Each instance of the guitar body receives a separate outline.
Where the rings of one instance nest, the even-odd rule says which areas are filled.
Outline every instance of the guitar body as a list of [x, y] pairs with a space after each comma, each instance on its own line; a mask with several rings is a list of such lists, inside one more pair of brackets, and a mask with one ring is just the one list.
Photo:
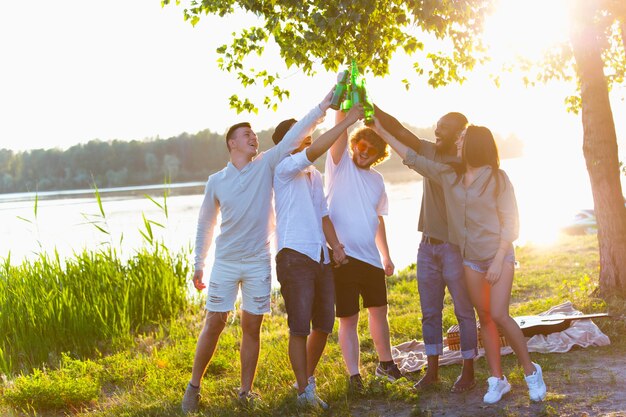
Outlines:
[[[545, 335], [566, 330], [574, 320], [579, 320], [603, 317], [608, 317], [608, 313], [599, 313], [597, 314], [573, 315], [558, 315], [540, 316], [536, 315], [530, 316], [519, 316], [514, 318], [522, 331], [525, 337], [531, 337], [537, 335]], [[447, 330], [447, 342], [449, 350], [460, 350], [460, 342], [459, 325], [454, 325]], [[499, 332], [501, 346], [508, 346], [506, 338]], [[478, 345], [482, 348], [482, 342], [479, 331], [478, 336]], [[477, 323], [478, 331], [481, 324]]]
[[530, 316], [520, 316], [514, 318], [522, 330], [525, 337], [531, 337], [535, 335], [545, 335], [566, 330], [570, 326], [572, 321], [602, 317], [608, 317], [608, 314], [604, 313], [597, 314], [575, 315], [570, 315]]

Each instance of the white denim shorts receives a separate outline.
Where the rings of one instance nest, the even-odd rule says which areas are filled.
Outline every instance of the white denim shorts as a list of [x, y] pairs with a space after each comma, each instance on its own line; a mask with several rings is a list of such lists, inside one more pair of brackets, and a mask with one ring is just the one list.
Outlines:
[[255, 315], [270, 313], [271, 271], [271, 260], [260, 260], [256, 259], [249, 261], [242, 260], [232, 261], [216, 260], [213, 266], [208, 286], [206, 309], [212, 312], [226, 312], [234, 310], [236, 300], [240, 287], [242, 298], [242, 310]]

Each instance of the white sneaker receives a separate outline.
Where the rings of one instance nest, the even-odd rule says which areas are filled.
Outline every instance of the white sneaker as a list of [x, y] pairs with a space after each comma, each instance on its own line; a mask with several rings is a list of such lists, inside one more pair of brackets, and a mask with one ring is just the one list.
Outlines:
[[[311, 385], [316, 386], [316, 381], [315, 376], [310, 376], [307, 381], [308, 383], [309, 384], [313, 384]], [[297, 381], [293, 383], [293, 389], [294, 387], [297, 391], [299, 389], [298, 385]]]
[[534, 363], [533, 364], [537, 370], [531, 375], [525, 377], [526, 382], [528, 386], [530, 399], [533, 401], [543, 401], [546, 395], [547, 389], [542, 376], [542, 369], [538, 364]]
[[502, 396], [510, 391], [511, 386], [504, 375], [501, 379], [492, 376], [488, 378], [488, 388], [487, 392], [484, 396], [483, 400], [485, 403], [492, 404], [497, 403], [502, 397]]
[[303, 392], [297, 396], [297, 402], [300, 407], [318, 407], [326, 411], [329, 407], [328, 404], [319, 398], [316, 393], [316, 389], [314, 384], [309, 383]]

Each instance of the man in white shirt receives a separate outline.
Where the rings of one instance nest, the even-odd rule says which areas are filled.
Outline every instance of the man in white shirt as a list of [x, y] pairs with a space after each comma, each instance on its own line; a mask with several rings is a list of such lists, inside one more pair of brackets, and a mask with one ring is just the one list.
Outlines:
[[[333, 256], [336, 263], [341, 264], [345, 258], [343, 247], [338, 240], [333, 225], [328, 216], [328, 211], [321, 174], [312, 164], [327, 151], [337, 138], [351, 125], [364, 116], [362, 106], [354, 106], [347, 115], [345, 119], [311, 143], [311, 138], [307, 137], [297, 149], [277, 166], [274, 177], [277, 243], [276, 270], [287, 313], [290, 332], [289, 345], [289, 356], [296, 379], [298, 392], [298, 405], [328, 408], [327, 404], [317, 396], [314, 372], [334, 323], [334, 286], [327, 241], [333, 250]], [[276, 144], [280, 143], [284, 135], [297, 122], [290, 118], [278, 125], [272, 137]]]
[[[383, 216], [387, 214], [388, 202], [382, 175], [371, 167], [389, 157], [389, 146], [371, 129], [365, 127], [351, 134], [349, 149], [347, 131], [332, 145], [326, 163], [326, 183], [330, 217], [335, 227], [339, 239], [344, 246], [349, 262], [335, 269], [336, 315], [340, 318], [339, 339], [344, 361], [350, 376], [350, 388], [357, 392], [363, 389], [359, 366], [360, 356], [358, 325], [360, 305], [359, 298], [363, 298], [363, 306], [368, 309], [370, 330], [379, 359], [375, 374], [393, 381], [402, 376], [392, 359], [387, 311], [387, 298], [385, 276], [393, 275], [394, 265], [390, 258]], [[344, 116], [341, 112], [337, 112], [337, 124]]]
[[196, 235], [194, 285], [199, 290], [204, 289], [203, 275], [204, 263], [213, 235], [218, 213], [221, 213], [220, 235], [215, 240], [215, 259], [209, 281], [206, 308], [207, 312], [205, 322], [197, 343], [191, 378], [181, 404], [184, 412], [195, 412], [198, 408], [201, 380], [212, 357], [230, 312], [233, 308], [240, 286], [242, 295], [242, 311], [241, 315], [242, 337], [240, 350], [241, 374], [240, 401], [247, 403], [259, 396], [251, 391], [258, 361], [260, 345], [260, 329], [264, 314], [270, 312], [271, 266], [269, 236], [272, 223], [272, 184], [275, 167], [301, 143], [303, 139], [311, 134], [318, 120], [322, 118], [329, 107], [332, 93], [328, 93], [324, 100], [291, 129], [280, 144], [258, 155], [258, 139], [249, 123], [240, 123], [233, 126], [227, 131], [226, 142], [231, 160], [224, 169], [209, 176], [205, 191], [205, 196], [200, 210]]

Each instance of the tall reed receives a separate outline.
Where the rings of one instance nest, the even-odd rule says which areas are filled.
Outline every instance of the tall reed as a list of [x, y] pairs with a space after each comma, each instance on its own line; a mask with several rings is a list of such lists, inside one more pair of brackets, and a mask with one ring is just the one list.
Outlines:
[[26, 371], [46, 363], [55, 364], [63, 351], [78, 356], [88, 355], [107, 350], [113, 345], [126, 343], [137, 328], [172, 318], [188, 305], [186, 278], [190, 270], [185, 254], [172, 255], [161, 243], [140, 249], [126, 261], [122, 261], [114, 249], [110, 247], [95, 251], [84, 251], [62, 261], [56, 253], [52, 257], [42, 253], [34, 260], [25, 260], [21, 265], [13, 266], [6, 259], [0, 267], [0, 372], [11, 373]]

